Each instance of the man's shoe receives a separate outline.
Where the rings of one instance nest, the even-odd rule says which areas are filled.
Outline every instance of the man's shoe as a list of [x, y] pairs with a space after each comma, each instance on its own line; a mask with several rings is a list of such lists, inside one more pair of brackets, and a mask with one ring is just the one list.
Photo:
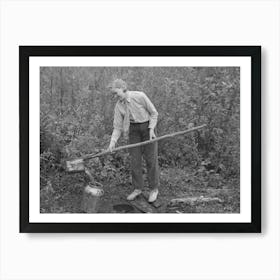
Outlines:
[[156, 201], [158, 194], [159, 193], [158, 189], [153, 189], [150, 193], [148, 201], [150, 202], [148, 203], [152, 203]]
[[138, 189], [135, 189], [131, 194], [127, 196], [127, 200], [130, 201], [134, 200], [136, 197], [142, 193], [142, 191]]

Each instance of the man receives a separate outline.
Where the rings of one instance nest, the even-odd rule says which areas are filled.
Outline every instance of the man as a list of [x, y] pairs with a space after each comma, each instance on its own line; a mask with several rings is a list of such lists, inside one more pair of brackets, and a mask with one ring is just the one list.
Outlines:
[[[118, 100], [115, 106], [114, 115], [114, 120], [113, 125], [114, 129], [111, 138], [110, 144], [108, 149], [112, 151], [115, 147], [116, 144], [123, 131], [124, 136], [129, 135], [129, 143], [131, 144], [156, 138], [155, 129], [157, 123], [158, 113], [154, 106], [145, 93], [138, 91], [128, 91], [126, 82], [120, 79], [115, 79], [111, 85], [112, 93], [117, 96]], [[157, 142], [129, 149], [131, 160], [132, 184], [134, 190], [127, 198], [127, 200], [133, 200], [142, 193], [144, 182], [143, 183], [142, 166], [142, 154], [146, 162], [148, 181], [151, 190], [148, 201], [151, 203], [156, 201], [159, 192], [158, 188], [159, 184], [158, 148]]]

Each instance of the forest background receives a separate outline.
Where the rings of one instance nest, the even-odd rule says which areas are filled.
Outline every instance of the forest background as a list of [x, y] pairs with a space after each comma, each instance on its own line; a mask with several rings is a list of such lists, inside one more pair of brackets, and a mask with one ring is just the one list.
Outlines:
[[[83, 174], [68, 174], [62, 164], [66, 159], [79, 157], [88, 154], [102, 151], [108, 147], [113, 127], [113, 114], [115, 102], [108, 86], [113, 79], [122, 77], [128, 84], [129, 89], [145, 92], [159, 112], [157, 130], [159, 136], [187, 129], [191, 127], [206, 124], [206, 128], [185, 135], [167, 139], [159, 142], [159, 156], [162, 212], [187, 213], [236, 213], [240, 211], [240, 71], [239, 67], [40, 67], [40, 209], [42, 213], [82, 213], [81, 204], [83, 191], [88, 182], [87, 176]], [[130, 176], [130, 169], [128, 150], [87, 161], [87, 166], [93, 175], [97, 185], [102, 185], [105, 192], [99, 212], [113, 212], [112, 205], [124, 200], [127, 194], [132, 191]], [[190, 205], [182, 204], [175, 205], [168, 202], [179, 197], [219, 198], [218, 202], [214, 200]], [[126, 145], [125, 139], [121, 138], [118, 145]], [[146, 174], [145, 164], [142, 172]]]

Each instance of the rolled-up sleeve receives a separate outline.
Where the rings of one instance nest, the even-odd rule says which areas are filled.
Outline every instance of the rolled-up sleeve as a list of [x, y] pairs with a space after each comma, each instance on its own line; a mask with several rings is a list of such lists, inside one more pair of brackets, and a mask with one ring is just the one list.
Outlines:
[[144, 92], [143, 94], [143, 98], [146, 108], [150, 115], [149, 128], [154, 129], [157, 123], [158, 115], [158, 113], [155, 107], [151, 101], [150, 100]]
[[122, 132], [123, 124], [123, 117], [118, 106], [118, 102], [115, 107], [114, 114], [113, 126], [114, 128], [111, 138], [111, 144], [112, 142], [116, 143], [118, 140]]

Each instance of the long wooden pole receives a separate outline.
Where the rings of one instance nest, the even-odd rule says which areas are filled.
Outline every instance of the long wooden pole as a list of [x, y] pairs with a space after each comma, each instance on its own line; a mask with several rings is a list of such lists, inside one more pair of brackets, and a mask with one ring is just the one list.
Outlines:
[[96, 154], [91, 154], [81, 157], [81, 159], [85, 160], [90, 159], [112, 153], [125, 149], [133, 148], [136, 147], [141, 146], [152, 143], [158, 141], [168, 138], [184, 134], [200, 129], [206, 127], [206, 124], [203, 124], [203, 125], [191, 128], [187, 130], [177, 132], [170, 134], [169, 134], [155, 138], [154, 139], [141, 142], [133, 144], [131, 144], [119, 147], [111, 151], [107, 150], [103, 152]]

